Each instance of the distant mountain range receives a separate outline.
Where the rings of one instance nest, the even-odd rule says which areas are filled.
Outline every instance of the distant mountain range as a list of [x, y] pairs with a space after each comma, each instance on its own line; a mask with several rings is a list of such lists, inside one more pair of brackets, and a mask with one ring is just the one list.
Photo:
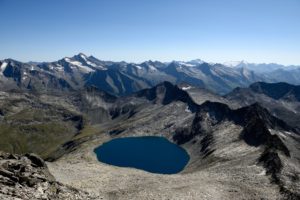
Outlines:
[[32, 62], [24, 63], [11, 59], [7, 59], [0, 61], [0, 90], [23, 89], [37, 91], [72, 91], [79, 90], [91, 85], [111, 94], [118, 96], [127, 95], [143, 89], [152, 87], [164, 81], [168, 81], [174, 84], [186, 83], [195, 86], [207, 89], [215, 93], [221, 94], [225, 94], [237, 87], [246, 87], [255, 82], [261, 81], [266, 82], [286, 82], [292, 84], [300, 84], [300, 68], [295, 66], [286, 67], [281, 65], [273, 64], [252, 64], [244, 62], [230, 62], [223, 64], [216, 64], [208, 63], [198, 59], [186, 62], [182, 61], [175, 61], [167, 63], [156, 61], [148, 61], [141, 63], [113, 62], [109, 61], [102, 61], [94, 57], [81, 53], [72, 57], [66, 57], [60, 60], [53, 62]]
[[273, 63], [250, 63], [246, 61], [242, 60], [243, 61], [229, 61], [222, 64], [228, 67], [239, 68], [246, 68], [255, 72], [260, 73], [268, 72], [280, 69], [287, 70], [291, 70], [300, 68], [300, 66], [293, 65], [289, 65], [287, 66], [279, 64]]

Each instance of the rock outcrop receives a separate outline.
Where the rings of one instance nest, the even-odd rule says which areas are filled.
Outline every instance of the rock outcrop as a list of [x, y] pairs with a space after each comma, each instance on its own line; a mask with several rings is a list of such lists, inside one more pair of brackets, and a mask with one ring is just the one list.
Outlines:
[[95, 199], [91, 195], [87, 193], [62, 184], [56, 181], [54, 177], [50, 173], [44, 161], [38, 156], [34, 154], [27, 154], [23, 156], [1, 152], [0, 153], [0, 199], [23, 199], [21, 200], [41, 199]]

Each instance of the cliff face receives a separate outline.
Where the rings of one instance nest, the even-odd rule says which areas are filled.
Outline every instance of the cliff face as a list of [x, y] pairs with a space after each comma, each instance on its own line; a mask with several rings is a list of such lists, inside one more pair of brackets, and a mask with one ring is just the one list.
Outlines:
[[47, 166], [43, 160], [35, 154], [26, 154], [22, 156], [14, 154], [11, 154], [0, 152], [0, 199], [44, 199], [93, 199], [93, 197], [86, 193], [62, 184], [56, 181], [54, 177], [50, 173]]

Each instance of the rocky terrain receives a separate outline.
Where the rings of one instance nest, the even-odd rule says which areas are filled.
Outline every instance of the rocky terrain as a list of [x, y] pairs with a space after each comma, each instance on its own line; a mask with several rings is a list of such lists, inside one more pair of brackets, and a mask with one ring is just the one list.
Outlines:
[[[1, 138], [11, 138], [6, 142], [0, 142], [1, 148], [7, 151], [20, 153], [33, 152], [37, 153], [47, 160], [49, 171], [52, 175], [42, 175], [46, 180], [44, 184], [38, 182], [33, 188], [43, 187], [33, 191], [31, 186], [13, 180], [22, 186], [29, 199], [42, 199], [42, 194], [51, 199], [60, 198], [64, 199], [63, 195], [74, 195], [70, 199], [203, 199], [299, 199], [300, 177], [300, 151], [299, 147], [300, 137], [298, 128], [273, 115], [271, 111], [263, 107], [258, 103], [243, 105], [236, 101], [231, 100], [226, 96], [222, 97], [200, 88], [196, 88], [188, 84], [174, 85], [169, 82], [164, 82], [154, 87], [125, 96], [117, 98], [94, 87], [89, 87], [83, 90], [54, 93], [49, 92], [7, 91], [1, 93], [1, 112], [0, 125], [11, 129], [1, 129], [2, 133]], [[128, 136], [162, 136], [184, 148], [190, 154], [190, 161], [183, 171], [178, 174], [166, 175], [149, 173], [138, 169], [122, 168], [101, 163], [97, 159], [93, 149], [114, 138]], [[31, 156], [27, 153], [24, 157], [5, 154], [1, 162], [6, 163], [22, 162]], [[14, 198], [14, 194], [18, 191], [23, 191], [11, 186], [6, 186], [1, 195], [5, 198]], [[47, 174], [48, 170], [45, 164], [38, 167], [33, 164], [32, 170], [37, 170], [30, 177], [34, 179], [36, 173]], [[1, 167], [10, 172], [11, 176], [22, 177], [22, 173], [15, 170], [11, 164], [6, 164]], [[55, 176], [55, 188], [62, 187], [62, 193], [54, 192], [57, 196], [49, 191], [52, 186], [51, 180]], [[57, 127], [61, 122], [62, 128], [56, 133], [61, 138], [51, 140], [51, 136], [55, 133], [52, 127]], [[38, 127], [51, 122], [58, 123], [46, 129]], [[18, 138], [26, 137], [22, 142]], [[36, 131], [36, 135], [32, 134], [32, 130]], [[39, 112], [32, 112], [37, 108]], [[44, 191], [39, 194], [40, 189]], [[26, 148], [21, 149], [25, 144]], [[27, 128], [32, 126], [36, 128]]]
[[[142, 92], [138, 95], [154, 104], [127, 119], [113, 125], [107, 123], [99, 133], [89, 137], [86, 142], [77, 147], [70, 153], [64, 156], [57, 161], [49, 164], [50, 170], [59, 181], [77, 188], [91, 192], [97, 195], [103, 195], [108, 199], [242, 199], [299, 199], [299, 133], [280, 120], [270, 115], [267, 110], [256, 104], [236, 110], [231, 110], [226, 104], [207, 102], [199, 106], [194, 104], [194, 110], [187, 109], [190, 101], [186, 99], [186, 93], [176, 93], [175, 97], [166, 103], [164, 94], [166, 89], [176, 91], [176, 87], [172, 89], [168, 83]], [[148, 173], [140, 170], [111, 166], [98, 162], [93, 152], [94, 148], [115, 137], [137, 136], [152, 135], [163, 136], [185, 148], [191, 157], [190, 161], [184, 171], [175, 175], [162, 175]]]
[[87, 193], [71, 187], [62, 184], [56, 181], [52, 174], [51, 175], [46, 164], [41, 158], [34, 154], [26, 154], [22, 156], [14, 154], [11, 154], [0, 152], [0, 199], [14, 200], [49, 199], [96, 199]]

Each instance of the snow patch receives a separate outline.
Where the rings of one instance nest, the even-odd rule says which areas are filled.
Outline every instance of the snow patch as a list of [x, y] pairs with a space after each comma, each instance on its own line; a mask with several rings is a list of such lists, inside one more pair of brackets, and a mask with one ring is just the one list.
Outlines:
[[87, 61], [86, 56], [85, 56], [82, 54], [80, 54], [80, 56], [83, 60]]
[[286, 134], [291, 135], [293, 133], [286, 131], [285, 132]]
[[288, 133], [285, 131], [283, 134], [283, 132], [278, 131], [271, 129], [267, 129], [270, 131], [271, 135], [278, 135], [283, 138], [286, 138], [287, 137], [284, 133]]
[[138, 65], [134, 67], [138, 68], [137, 69], [141, 70], [142, 68], [142, 67]]
[[49, 65], [49, 69], [52, 70], [60, 71], [63, 70], [63, 67], [59, 64], [56, 63], [54, 64]]
[[80, 57], [89, 65], [94, 67], [98, 66], [96, 64], [89, 61], [85, 55], [81, 54], [80, 53]]
[[185, 112], [191, 113], [191, 111], [188, 106], [187, 106], [185, 110]]
[[68, 58], [64, 58], [64, 59], [66, 62], [70, 62], [72, 61]]
[[282, 132], [279, 132], [279, 135], [284, 138], [286, 138], [286, 134], [285, 136]]
[[235, 67], [242, 63], [244, 61], [226, 61], [228, 62], [224, 62], [223, 65], [227, 67]]
[[195, 67], [197, 65], [193, 64], [192, 64], [184, 62], [181, 62], [178, 64], [183, 65], [189, 67]]
[[68, 58], [64, 58], [66, 59], [64, 60], [74, 66], [75, 66], [84, 72], [89, 73], [89, 72], [93, 72], [96, 71], [87, 66], [82, 65], [82, 63], [78, 61], [72, 61], [72, 60]]
[[245, 68], [242, 69], [242, 74], [248, 79], [252, 78], [251, 77], [251, 72]]
[[91, 62], [87, 60], [86, 61], [87, 64], [92, 66], [94, 67], [98, 66], [96, 64]]
[[183, 87], [180, 89], [184, 90], [188, 90], [192, 88], [191, 86], [186, 86], [188, 87]]
[[194, 59], [196, 60], [192, 60], [187, 63], [189, 63], [193, 64], [198, 65], [205, 63], [203, 60], [199, 59]]
[[268, 129], [268, 131], [272, 134], [270, 135], [275, 135], [274, 130], [272, 129]]
[[62, 65], [58, 64], [56, 64], [56, 69], [59, 71], [63, 71], [64, 69]]
[[97, 66], [98, 69], [103, 70], [108, 70], [108, 69], [100, 65], [101, 66]]
[[153, 71], [157, 71], [157, 70], [153, 65], [149, 65], [149, 69]]
[[5, 70], [8, 64], [9, 63], [3, 62], [1, 65], [0, 70], [2, 76], [3, 74], [3, 73]]
[[262, 176], [266, 175], [266, 171], [264, 170], [263, 170], [257, 175]]

